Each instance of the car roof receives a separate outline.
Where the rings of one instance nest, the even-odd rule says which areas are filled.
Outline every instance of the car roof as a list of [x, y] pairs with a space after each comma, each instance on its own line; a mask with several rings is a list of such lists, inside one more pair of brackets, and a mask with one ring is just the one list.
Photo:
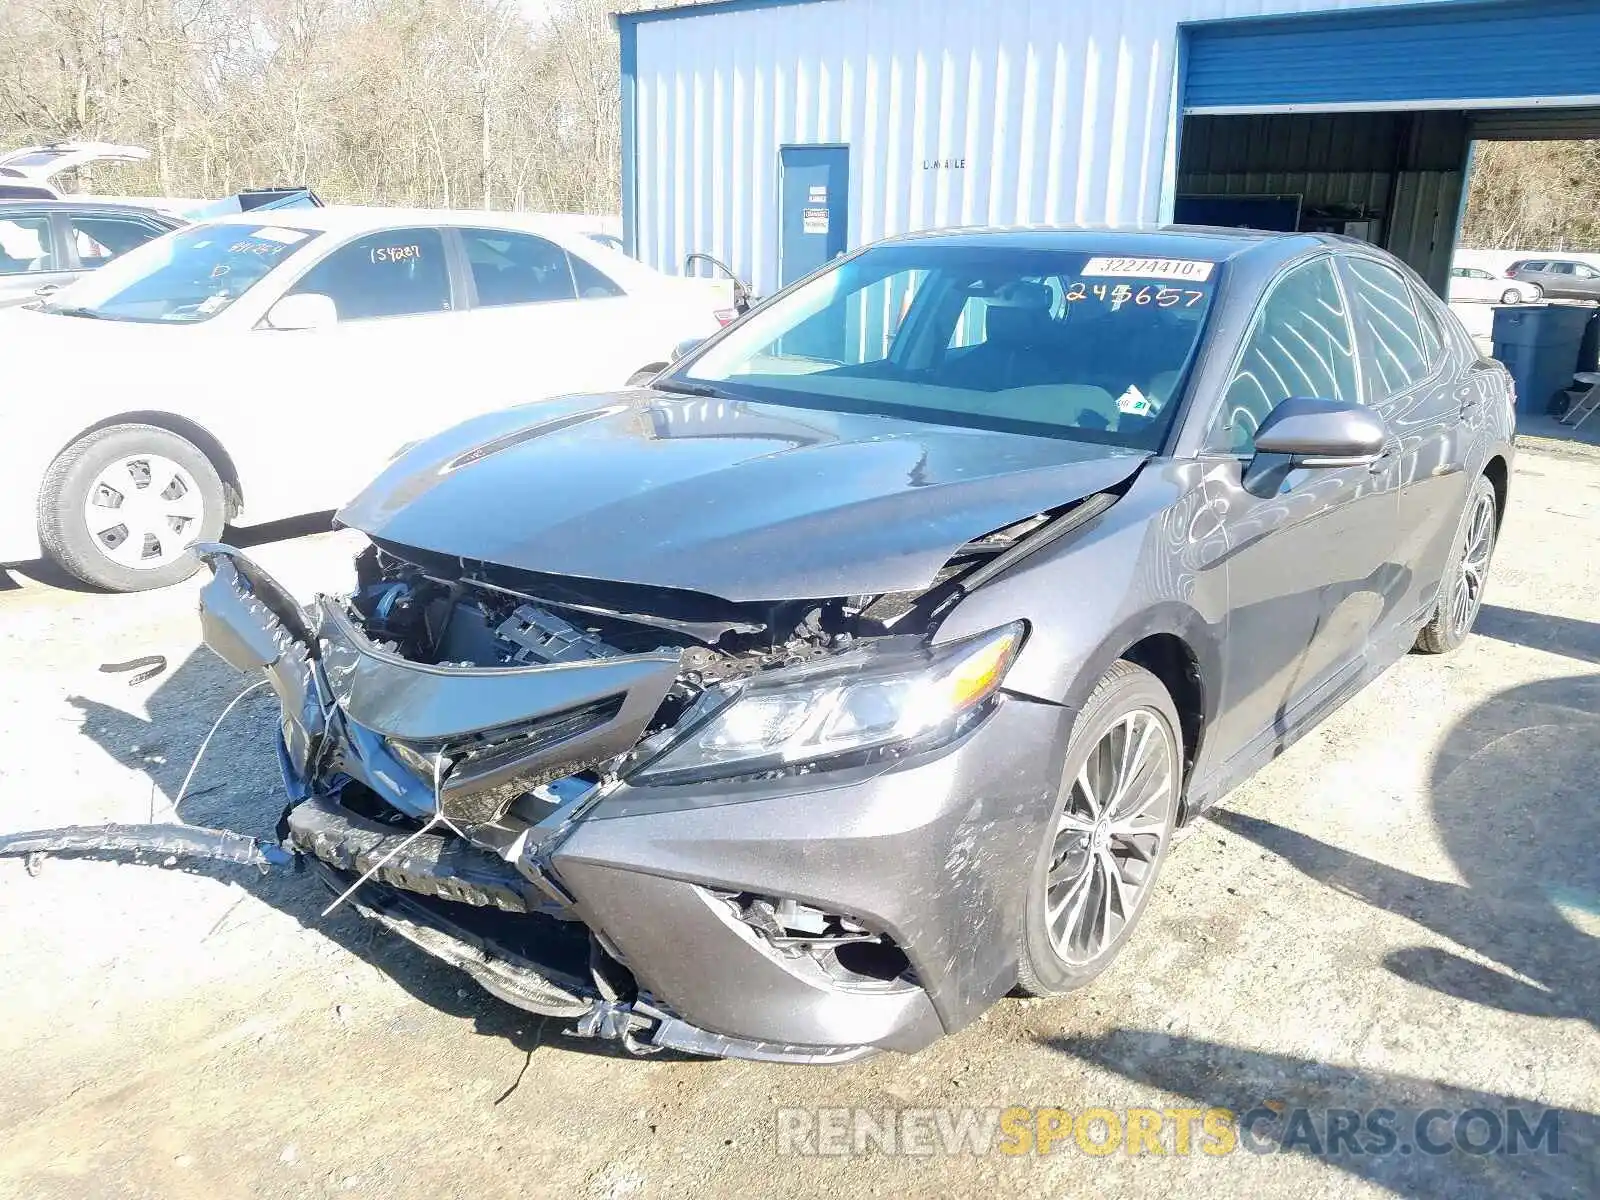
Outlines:
[[107, 200], [76, 198], [46, 199], [26, 199], [0, 200], [0, 212], [27, 209], [33, 211], [51, 211], [107, 213], [124, 213], [132, 215], [149, 215], [179, 219], [182, 215], [171, 209], [162, 207], [160, 202], [145, 203], [126, 200]]
[[1355, 245], [1355, 240], [1327, 235], [1199, 226], [1169, 225], [1161, 226], [1031, 226], [958, 228], [911, 233], [888, 239], [893, 243], [932, 243], [966, 247], [1001, 246], [1022, 249], [1077, 251], [1120, 256], [1177, 258], [1224, 262], [1246, 254], [1254, 258], [1288, 260], [1320, 245]]
[[[330, 205], [324, 206], [227, 214], [209, 219], [212, 224], [271, 224], [332, 233], [350, 234], [413, 226], [485, 226], [569, 235], [586, 231], [585, 218], [576, 214], [543, 214], [519, 212], [400, 208], [375, 206]], [[594, 232], [605, 232], [606, 218], [593, 217]]]

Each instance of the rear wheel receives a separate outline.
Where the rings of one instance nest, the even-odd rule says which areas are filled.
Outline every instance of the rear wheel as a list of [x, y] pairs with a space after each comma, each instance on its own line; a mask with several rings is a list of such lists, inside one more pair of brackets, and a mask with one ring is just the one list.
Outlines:
[[1153, 674], [1132, 663], [1119, 660], [1101, 680], [1077, 718], [1066, 753], [1062, 785], [1035, 862], [1024, 906], [1018, 958], [1019, 987], [1032, 996], [1060, 994], [1087, 984], [1115, 959], [1141, 916], [1171, 841], [1179, 806], [1182, 754], [1179, 719], [1167, 690]]
[[42, 543], [48, 555], [65, 570], [83, 581], [118, 592], [165, 587], [193, 575], [200, 565], [185, 551], [197, 540], [216, 540], [225, 521], [225, 491], [215, 468], [196, 446], [164, 428], [128, 423], [92, 432], [65, 449], [48, 468], [39, 495], [38, 524]]
[[1487, 477], [1479, 476], [1472, 487], [1455, 548], [1447, 567], [1434, 615], [1418, 635], [1415, 647], [1420, 652], [1434, 654], [1452, 651], [1464, 643], [1480, 610], [1498, 530], [1498, 509], [1493, 486]]

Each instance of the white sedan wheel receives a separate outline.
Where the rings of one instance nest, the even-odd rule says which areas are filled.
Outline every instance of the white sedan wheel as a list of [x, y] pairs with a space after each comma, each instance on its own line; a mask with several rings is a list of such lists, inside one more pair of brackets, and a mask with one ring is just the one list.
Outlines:
[[175, 561], [197, 537], [205, 505], [199, 487], [192, 475], [174, 460], [155, 453], [128, 455], [105, 466], [92, 481], [82, 507], [86, 529], [101, 553], [119, 565], [134, 570], [153, 570]]

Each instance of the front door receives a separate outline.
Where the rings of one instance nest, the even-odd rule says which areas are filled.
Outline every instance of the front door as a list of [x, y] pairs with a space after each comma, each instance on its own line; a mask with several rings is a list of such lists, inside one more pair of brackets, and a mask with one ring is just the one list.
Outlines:
[[787, 146], [781, 149], [780, 222], [780, 283], [785, 286], [807, 275], [844, 252], [847, 248], [849, 147], [830, 145]]
[[1218, 462], [1206, 479], [1207, 496], [1227, 538], [1228, 623], [1219, 714], [1212, 733], [1221, 756], [1286, 741], [1294, 727], [1356, 673], [1373, 632], [1402, 582], [1393, 564], [1397, 507], [1393, 456], [1387, 455], [1371, 466], [1297, 468], [1258, 480], [1248, 474], [1255, 432], [1277, 403], [1294, 395], [1359, 400], [1355, 340], [1347, 306], [1329, 255], [1292, 267], [1276, 284], [1258, 315], [1207, 441]]
[[270, 486], [298, 497], [290, 511], [305, 511], [341, 504], [367, 484], [402, 446], [454, 424], [480, 407], [477, 395], [464, 382], [463, 341], [465, 313], [459, 310], [443, 233], [438, 227], [405, 227], [361, 235], [334, 248], [287, 288], [285, 295], [320, 294], [332, 299], [339, 319], [335, 327], [314, 331], [250, 330], [253, 370], [238, 381], [235, 389], [255, 399], [266, 444], [283, 445], [285, 428], [295, 429], [294, 452], [277, 455]]

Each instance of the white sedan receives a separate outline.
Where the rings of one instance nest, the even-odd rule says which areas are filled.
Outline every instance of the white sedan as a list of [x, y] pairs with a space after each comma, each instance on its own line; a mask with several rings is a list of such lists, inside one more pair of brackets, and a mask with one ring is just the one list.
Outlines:
[[1455, 266], [1451, 268], [1447, 294], [1449, 301], [1481, 301], [1508, 304], [1538, 303], [1543, 297], [1543, 292], [1537, 285], [1497, 275], [1484, 268], [1467, 266]]
[[[166, 585], [193, 573], [188, 544], [218, 537], [225, 523], [255, 523], [336, 507], [366, 483], [400, 447], [472, 414], [563, 393], [617, 388], [666, 364], [678, 344], [707, 336], [732, 317], [714, 284], [662, 275], [594, 241], [568, 222], [514, 214], [329, 207], [226, 217], [185, 228], [147, 244], [31, 308], [0, 313], [0, 343], [8, 349], [5, 468], [0, 474], [0, 564], [46, 555], [84, 581], [123, 592]], [[530, 479], [528, 503], [538, 503], [538, 482]]]

